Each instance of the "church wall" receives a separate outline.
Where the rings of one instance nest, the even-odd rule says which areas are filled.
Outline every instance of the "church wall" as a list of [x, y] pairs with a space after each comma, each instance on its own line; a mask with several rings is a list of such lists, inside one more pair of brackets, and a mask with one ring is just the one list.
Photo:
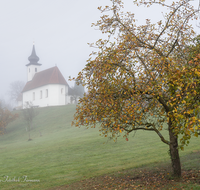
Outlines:
[[57, 84], [55, 85], [49, 85], [49, 104], [52, 105], [64, 105], [66, 104], [65, 100], [65, 96], [66, 92], [65, 85]]
[[63, 105], [67, 104], [66, 99], [66, 88], [68, 88], [64, 85], [56, 84], [49, 84], [51, 85], [46, 85], [23, 93], [23, 107], [24, 109], [25, 102], [31, 102], [33, 106], [41, 107], [52, 106]]

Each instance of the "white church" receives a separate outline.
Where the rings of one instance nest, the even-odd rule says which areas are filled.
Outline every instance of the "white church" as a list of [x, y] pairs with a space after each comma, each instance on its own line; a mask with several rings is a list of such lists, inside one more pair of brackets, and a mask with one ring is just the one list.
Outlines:
[[26, 84], [22, 92], [22, 104], [24, 109], [27, 104], [27, 103], [31, 104], [36, 107], [41, 107], [54, 106], [65, 105], [70, 103], [70, 99], [69, 92], [70, 88], [57, 66], [41, 71], [40, 72], [41, 65], [39, 62], [38, 64], [39, 58], [36, 54], [35, 50], [35, 46], [33, 44], [32, 54], [27, 58], [30, 62], [26, 65], [27, 67], [27, 77], [28, 79]]

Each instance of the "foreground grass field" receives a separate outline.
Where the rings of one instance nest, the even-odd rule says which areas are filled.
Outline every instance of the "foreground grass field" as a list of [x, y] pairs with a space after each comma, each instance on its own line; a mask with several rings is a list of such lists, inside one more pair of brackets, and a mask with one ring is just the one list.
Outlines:
[[[123, 175], [123, 171], [129, 172], [128, 176], [133, 175], [143, 168], [148, 167], [152, 170], [161, 163], [167, 163], [167, 168], [169, 165], [168, 147], [160, 141], [156, 134], [147, 132], [137, 132], [135, 135], [131, 134], [128, 143], [121, 136], [116, 143], [106, 138], [100, 137], [98, 129], [88, 129], [71, 127], [71, 123], [75, 109], [74, 104], [60, 107], [50, 107], [37, 109], [37, 115], [34, 121], [34, 127], [31, 133], [32, 140], [28, 142], [28, 134], [26, 131], [26, 124], [22, 116], [7, 127], [7, 133], [0, 137], [0, 189], [8, 190], [13, 189], [61, 189], [56, 187], [70, 188], [74, 189], [73, 185], [77, 184], [76, 188], [80, 187], [82, 188], [79, 181], [84, 180], [94, 179], [98, 182], [99, 176], [118, 174]], [[181, 157], [183, 161], [183, 165], [185, 170], [200, 168], [200, 160], [198, 152], [200, 143], [200, 137], [192, 140], [189, 146], [185, 148], [185, 151], [181, 151]]]

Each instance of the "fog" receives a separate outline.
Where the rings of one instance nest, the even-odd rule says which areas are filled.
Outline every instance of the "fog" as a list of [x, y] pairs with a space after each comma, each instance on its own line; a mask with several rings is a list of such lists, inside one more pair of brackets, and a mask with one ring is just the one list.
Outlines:
[[96, 21], [100, 15], [97, 7], [102, 4], [100, 0], [88, 0], [84, 1], [78, 0], [74, 1], [62, 0], [57, 1], [53, 0], [7, 0], [5, 1], [0, 1], [0, 22], [1, 26], [0, 39], [0, 54], [1, 72], [0, 79], [1, 83], [0, 96], [6, 98], [10, 83], [19, 80], [27, 82], [26, 67], [25, 65], [29, 63], [28, 58], [31, 54], [33, 43], [35, 43], [36, 53], [40, 59], [39, 61], [42, 65], [41, 70], [43, 70], [57, 65], [65, 78], [67, 80], [69, 76], [76, 76], [77, 74], [84, 66], [91, 50], [87, 44], [89, 42], [94, 42], [99, 38], [100, 32], [96, 31], [91, 27], [91, 23]]
[[[0, 94], [0, 98], [7, 98], [10, 83], [19, 80], [27, 82], [26, 67], [25, 65], [29, 63], [28, 58], [31, 54], [33, 43], [35, 44], [36, 53], [40, 59], [39, 61], [42, 65], [41, 70], [43, 70], [57, 65], [63, 75], [71, 87], [73, 83], [68, 81], [69, 76], [77, 76], [78, 72], [83, 69], [92, 50], [87, 43], [91, 43], [96, 41], [100, 38], [103, 38], [101, 32], [91, 27], [91, 23], [95, 22], [99, 19], [101, 14], [97, 7], [111, 4], [110, 0], [77, 0], [73, 1], [65, 0], [9, 0], [4, 1], [0, 0], [0, 23], [1, 27], [0, 34], [0, 54], [1, 72], [0, 79], [1, 83]], [[136, 13], [141, 22], [150, 17], [155, 20], [162, 17], [161, 10], [156, 8], [143, 11], [143, 7], [135, 9], [132, 5], [132, 1], [128, 0], [125, 0], [125, 9]], [[198, 4], [198, 0], [194, 2]]]

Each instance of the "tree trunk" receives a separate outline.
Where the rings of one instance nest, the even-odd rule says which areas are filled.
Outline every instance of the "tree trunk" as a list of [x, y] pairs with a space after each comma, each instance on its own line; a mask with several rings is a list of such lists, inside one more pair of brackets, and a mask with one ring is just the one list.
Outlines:
[[29, 133], [29, 140], [28, 138], [29, 142], [31, 140], [30, 135], [30, 130]]
[[29, 123], [29, 132], [28, 130], [29, 137], [28, 141], [32, 140], [31, 139], [30, 136], [30, 132], [31, 128]]
[[170, 151], [171, 160], [173, 172], [173, 176], [179, 178], [181, 177], [181, 166], [179, 154], [178, 145], [178, 139], [176, 135], [175, 136], [173, 132], [172, 131], [172, 124], [171, 119], [169, 119], [168, 128], [169, 126], [169, 131], [170, 143], [169, 147]]

